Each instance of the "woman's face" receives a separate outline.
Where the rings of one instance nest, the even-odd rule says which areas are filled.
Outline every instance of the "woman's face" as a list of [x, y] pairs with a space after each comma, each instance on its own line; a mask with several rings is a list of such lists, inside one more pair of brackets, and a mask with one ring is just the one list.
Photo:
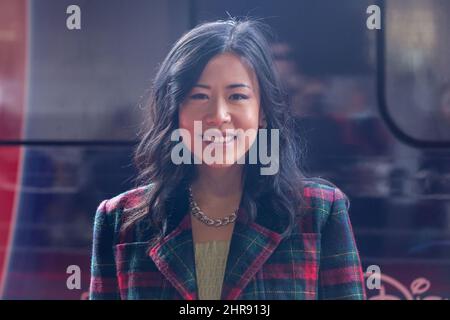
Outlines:
[[[257, 131], [263, 122], [258, 83], [256, 76], [252, 69], [242, 61], [240, 57], [231, 53], [223, 53], [212, 58], [205, 67], [198, 81], [187, 95], [179, 110], [179, 128], [189, 133], [188, 137], [182, 134], [184, 142], [189, 141], [186, 145], [196, 158], [211, 167], [219, 168], [228, 167], [235, 164], [237, 160], [242, 158], [256, 139]], [[216, 158], [211, 161], [211, 156]]]

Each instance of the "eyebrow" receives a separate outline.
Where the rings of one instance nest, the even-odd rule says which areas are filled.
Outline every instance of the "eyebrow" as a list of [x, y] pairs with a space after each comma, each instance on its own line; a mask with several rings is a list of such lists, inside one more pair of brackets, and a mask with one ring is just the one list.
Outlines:
[[[250, 89], [252, 88], [248, 85], [243, 83], [234, 83], [229, 85], [225, 88], [230, 89], [242, 87], [246, 87]], [[207, 89], [211, 89], [211, 87], [207, 85], [198, 83], [193, 87], [199, 87]]]

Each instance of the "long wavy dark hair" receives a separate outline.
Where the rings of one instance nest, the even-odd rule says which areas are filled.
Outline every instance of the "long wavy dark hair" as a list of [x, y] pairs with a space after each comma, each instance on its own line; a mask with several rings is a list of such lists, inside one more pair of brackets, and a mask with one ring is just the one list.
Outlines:
[[167, 223], [169, 208], [173, 204], [174, 194], [188, 186], [195, 178], [195, 165], [175, 165], [171, 160], [171, 150], [179, 142], [173, 142], [170, 138], [173, 131], [178, 128], [178, 115], [179, 107], [198, 79], [208, 62], [217, 55], [223, 53], [234, 53], [249, 64], [257, 76], [260, 90], [260, 104], [264, 113], [268, 129], [279, 129], [279, 171], [273, 175], [260, 175], [261, 164], [244, 164], [244, 187], [241, 204], [253, 222], [263, 209], [275, 216], [278, 221], [283, 221], [285, 227], [282, 233], [285, 237], [292, 232], [297, 215], [301, 214], [302, 192], [306, 177], [302, 172], [298, 160], [302, 155], [303, 144], [299, 142], [294, 129], [294, 120], [287, 98], [275, 69], [270, 44], [273, 34], [267, 25], [257, 20], [230, 18], [229, 20], [204, 23], [199, 25], [182, 36], [174, 45], [160, 67], [152, 84], [148, 114], [147, 125], [141, 132], [142, 137], [134, 155], [135, 164], [139, 172], [135, 186], [151, 185], [142, 203], [128, 211], [121, 230], [126, 230], [140, 220], [147, 217], [156, 239], [161, 239], [167, 232]]

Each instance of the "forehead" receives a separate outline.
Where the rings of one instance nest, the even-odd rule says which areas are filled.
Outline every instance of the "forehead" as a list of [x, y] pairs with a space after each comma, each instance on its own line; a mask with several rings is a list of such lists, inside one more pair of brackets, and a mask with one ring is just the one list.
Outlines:
[[233, 53], [222, 53], [212, 58], [205, 67], [200, 77], [199, 82], [207, 82], [210, 84], [218, 83], [245, 82], [254, 87], [257, 85], [257, 78], [255, 72], [245, 60], [239, 56]]

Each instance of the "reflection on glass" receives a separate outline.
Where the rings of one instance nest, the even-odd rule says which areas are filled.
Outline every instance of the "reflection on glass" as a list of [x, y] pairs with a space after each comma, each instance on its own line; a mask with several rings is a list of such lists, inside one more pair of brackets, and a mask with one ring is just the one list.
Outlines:
[[386, 1], [386, 24], [385, 28], [386, 42], [386, 67], [386, 98], [388, 110], [396, 123], [405, 133], [419, 140], [431, 141], [450, 141], [450, 124], [446, 107], [446, 84], [450, 78], [450, 43], [446, 40], [450, 39], [450, 2], [439, 0], [413, 0], [409, 1], [395, 0]]

